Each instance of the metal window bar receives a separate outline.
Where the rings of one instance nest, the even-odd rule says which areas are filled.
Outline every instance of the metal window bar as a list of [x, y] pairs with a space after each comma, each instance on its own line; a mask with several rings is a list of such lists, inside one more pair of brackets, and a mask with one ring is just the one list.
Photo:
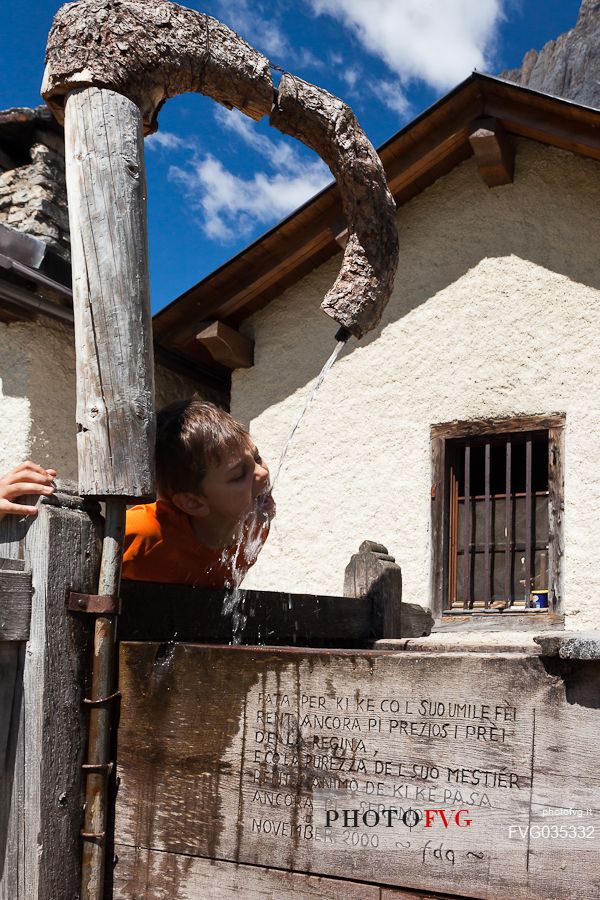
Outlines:
[[491, 511], [490, 482], [490, 443], [486, 441], [484, 453], [484, 510], [485, 520], [484, 543], [484, 608], [489, 608], [491, 600], [491, 566], [490, 547], [492, 543], [492, 533], [491, 528], [492, 524]]
[[512, 469], [512, 444], [510, 440], [507, 440], [506, 447], [505, 470], [505, 548], [504, 571], [504, 593], [506, 601], [510, 604], [513, 600], [512, 594], [511, 575], [513, 564], [513, 546], [512, 523], [512, 496], [511, 491]]
[[[454, 466], [450, 467], [449, 502], [449, 528], [447, 582], [446, 589], [448, 608], [472, 609], [478, 607], [489, 608], [495, 594], [495, 567], [503, 563], [502, 596], [508, 605], [530, 607], [536, 566], [539, 553], [548, 549], [548, 540], [537, 541], [536, 497], [549, 496], [548, 489], [535, 491], [533, 484], [533, 436], [517, 441], [524, 448], [524, 492], [515, 491], [512, 484], [515, 464], [514, 435], [505, 440], [505, 484], [503, 493], [492, 492], [492, 439], [483, 443], [483, 468], [484, 494], [472, 494], [473, 476], [473, 442], [467, 442], [462, 447], [464, 470], [463, 492], [459, 490], [458, 468]], [[504, 520], [504, 540], [497, 540], [494, 522], [494, 509], [498, 510], [496, 502], [505, 499]], [[525, 500], [523, 512], [523, 531], [516, 535], [514, 517], [518, 497]], [[480, 534], [473, 531], [476, 503], [483, 501], [483, 527]], [[475, 571], [478, 556], [483, 568], [483, 583], [480, 597], [475, 595]], [[524, 564], [519, 578], [517, 574], [517, 558]], [[463, 572], [460, 595], [458, 591], [459, 573]], [[499, 563], [498, 558], [503, 553], [505, 558]]]
[[449, 547], [450, 553], [449, 557], [448, 578], [448, 607], [452, 608], [456, 601], [457, 593], [458, 551], [458, 479], [453, 468], [450, 469], [450, 483], [449, 500], [450, 504], [449, 517]]
[[525, 580], [524, 591], [525, 607], [528, 608], [530, 604], [530, 600], [532, 573], [532, 540], [533, 536], [532, 495], [532, 439], [526, 440], [526, 459], [525, 463], [526, 467], [525, 478], [526, 485], [525, 504]]
[[453, 602], [453, 583], [454, 579], [453, 575], [456, 562], [456, 553], [454, 539], [454, 526], [455, 516], [454, 493], [454, 472], [451, 467], [450, 472], [449, 499], [449, 546], [448, 569], [447, 598], [447, 606], [451, 609]]
[[453, 576], [452, 597], [452, 604], [456, 603], [457, 597], [458, 565], [458, 536], [459, 506], [458, 500], [459, 492], [459, 484], [458, 479], [455, 475], [454, 484], [454, 495], [455, 517], [455, 528], [454, 537], [455, 555]]
[[464, 519], [463, 540], [463, 590], [464, 598], [463, 605], [465, 609], [470, 609], [472, 602], [471, 563], [471, 513], [470, 480], [471, 448], [468, 443], [464, 449], [464, 502], [463, 515]]

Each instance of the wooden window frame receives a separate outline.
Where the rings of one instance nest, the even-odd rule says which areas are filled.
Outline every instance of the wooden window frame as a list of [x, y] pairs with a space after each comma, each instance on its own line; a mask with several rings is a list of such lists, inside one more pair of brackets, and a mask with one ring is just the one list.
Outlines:
[[548, 572], [549, 607], [547, 614], [507, 612], [494, 614], [488, 611], [481, 613], [486, 619], [502, 620], [503, 627], [534, 628], [538, 630], [551, 624], [561, 625], [564, 620], [563, 613], [562, 561], [564, 549], [563, 522], [564, 500], [564, 433], [566, 418], [564, 414], [555, 414], [548, 416], [523, 416], [511, 418], [469, 420], [438, 424], [431, 427], [432, 472], [431, 505], [431, 541], [432, 563], [431, 576], [432, 610], [435, 620], [450, 623], [453, 619], [465, 621], [476, 618], [482, 620], [477, 610], [466, 610], [461, 616], [444, 609], [448, 575], [449, 523], [450, 510], [448, 458], [446, 442], [451, 440], [544, 430], [548, 432], [549, 541]]

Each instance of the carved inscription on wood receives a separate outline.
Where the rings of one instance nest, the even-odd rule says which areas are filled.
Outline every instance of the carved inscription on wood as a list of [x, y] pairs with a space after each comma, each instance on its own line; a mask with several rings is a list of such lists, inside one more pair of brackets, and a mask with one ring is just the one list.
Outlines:
[[594, 700], [600, 680], [593, 663], [567, 679], [546, 669], [540, 658], [517, 654], [403, 653], [220, 648], [191, 645], [122, 644], [121, 656], [122, 710], [119, 743], [120, 784], [115, 842], [183, 854], [485, 898], [600, 898], [598, 867], [600, 788], [597, 742], [600, 713]]

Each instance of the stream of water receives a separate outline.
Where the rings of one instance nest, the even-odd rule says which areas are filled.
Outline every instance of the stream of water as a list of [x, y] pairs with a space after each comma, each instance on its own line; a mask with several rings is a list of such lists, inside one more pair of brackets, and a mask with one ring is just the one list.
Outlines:
[[[260, 527], [256, 527], [253, 535], [253, 526], [259, 524], [251, 521], [242, 528], [235, 548], [232, 569], [232, 578], [233, 582], [223, 604], [223, 616], [231, 616], [232, 628], [231, 644], [240, 644], [243, 631], [247, 621], [240, 585], [246, 570], [242, 563], [241, 555], [243, 547], [244, 555], [250, 558], [251, 553], [254, 557], [259, 551], [262, 540]], [[334, 364], [345, 344], [345, 340], [338, 340], [334, 349], [321, 370], [307, 399], [288, 436], [271, 479], [271, 490], [273, 490], [282, 470], [290, 447], [297, 431], [308, 410], [313, 403], [328, 373]]]
[[346, 342], [338, 340], [333, 351], [323, 367], [304, 406], [299, 415], [290, 433], [286, 443], [282, 451], [273, 477], [271, 480], [271, 489], [273, 489], [278, 479], [294, 437], [300, 425], [308, 410], [313, 403], [328, 373], [337, 359]]

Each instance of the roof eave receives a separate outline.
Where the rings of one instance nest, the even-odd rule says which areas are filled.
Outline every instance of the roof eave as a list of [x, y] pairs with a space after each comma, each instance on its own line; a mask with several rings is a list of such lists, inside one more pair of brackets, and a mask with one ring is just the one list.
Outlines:
[[[499, 118], [507, 132], [600, 159], [600, 111], [492, 76], [475, 72], [381, 145], [378, 150], [385, 167], [391, 190], [399, 204], [406, 202], [472, 154], [469, 139], [472, 122], [485, 115]], [[160, 342], [194, 358], [199, 351], [195, 336], [201, 321], [219, 319], [235, 327], [340, 249], [335, 240], [342, 212], [337, 185], [333, 183], [318, 194], [163, 309], [154, 316], [155, 335]]]

